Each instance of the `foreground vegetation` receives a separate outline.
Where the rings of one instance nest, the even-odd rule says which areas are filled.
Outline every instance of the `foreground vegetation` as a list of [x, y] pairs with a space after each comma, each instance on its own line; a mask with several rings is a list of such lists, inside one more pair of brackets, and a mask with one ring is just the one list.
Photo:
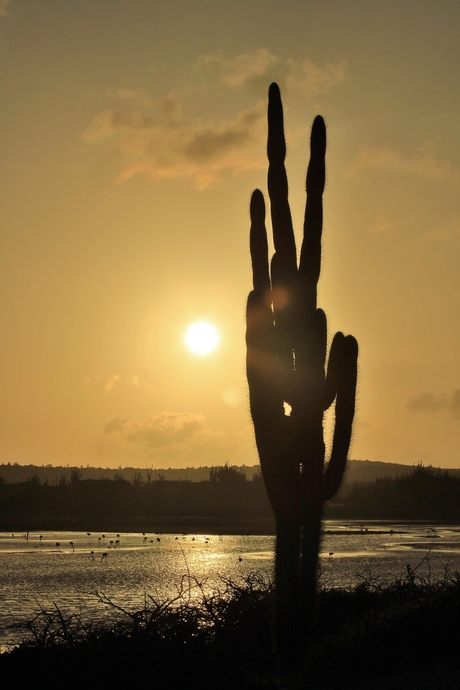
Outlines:
[[[221, 591], [208, 593], [202, 584], [186, 577], [176, 600], [158, 601], [148, 597], [141, 611], [119, 611], [120, 621], [111, 627], [84, 621], [79, 614], [65, 615], [59, 610], [39, 610], [35, 619], [21, 624], [29, 638], [21, 646], [0, 656], [0, 674], [13, 679], [18, 688], [29, 682], [47, 687], [121, 687], [124, 682], [139, 687], [216, 689], [269, 689], [289, 686], [279, 678], [273, 652], [271, 628], [273, 595], [273, 586], [254, 575], [242, 583], [223, 581]], [[361, 583], [353, 592], [325, 589], [319, 592], [309, 663], [289, 687], [315, 689], [356, 688], [442, 688], [458, 688], [460, 665], [458, 653], [458, 623], [460, 619], [460, 574], [447, 572], [442, 580], [434, 582], [416, 577], [418, 573], [408, 567], [406, 576], [384, 586], [363, 573]]]

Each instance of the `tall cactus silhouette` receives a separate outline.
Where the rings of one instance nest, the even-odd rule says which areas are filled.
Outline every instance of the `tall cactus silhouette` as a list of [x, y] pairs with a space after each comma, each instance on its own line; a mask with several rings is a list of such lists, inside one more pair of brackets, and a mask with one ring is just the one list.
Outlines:
[[[317, 307], [317, 285], [321, 268], [322, 202], [325, 180], [326, 131], [324, 120], [319, 115], [314, 119], [311, 135], [311, 151], [306, 182], [307, 199], [299, 267], [288, 198], [288, 182], [284, 163], [286, 153], [281, 96], [277, 84], [272, 83], [269, 90], [268, 117], [268, 187], [275, 252], [269, 268], [264, 198], [260, 190], [253, 191], [250, 208], [250, 246], [253, 274], [253, 288], [247, 301], [247, 376], [249, 387], [251, 413], [263, 477], [276, 520], [275, 589], [275, 640], [281, 664], [287, 669], [298, 662], [306, 650], [315, 599], [323, 504], [338, 491], [345, 470], [355, 408], [358, 346], [354, 337], [337, 333], [333, 338], [327, 362], [327, 325], [325, 313]], [[335, 402], [335, 423], [331, 456], [326, 464], [323, 430], [323, 414]]]

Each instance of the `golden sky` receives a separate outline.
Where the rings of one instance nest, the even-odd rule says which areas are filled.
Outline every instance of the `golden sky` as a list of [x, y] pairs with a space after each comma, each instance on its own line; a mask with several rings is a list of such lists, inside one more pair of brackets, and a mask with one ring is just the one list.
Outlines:
[[[310, 125], [317, 112], [325, 117], [328, 133], [323, 263], [318, 302], [328, 315], [331, 337], [337, 329], [355, 335], [360, 345], [358, 407], [351, 453], [352, 458], [460, 467], [460, 3], [456, 0], [212, 0], [0, 0], [0, 349], [0, 462], [155, 467], [257, 463], [245, 380], [244, 311], [251, 280], [248, 238], [250, 193], [256, 187], [266, 190], [266, 100], [270, 81], [280, 83], [285, 109], [291, 206], [298, 238], [302, 223]], [[202, 318], [216, 325], [222, 338], [214, 353], [201, 357], [188, 351], [183, 338], [188, 325]]]

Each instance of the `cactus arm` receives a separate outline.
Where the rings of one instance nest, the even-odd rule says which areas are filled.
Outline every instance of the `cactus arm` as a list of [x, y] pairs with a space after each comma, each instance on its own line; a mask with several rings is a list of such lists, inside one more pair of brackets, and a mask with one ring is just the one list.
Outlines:
[[292, 221], [288, 198], [288, 187], [287, 176], [284, 163], [286, 154], [283, 111], [280, 92], [277, 84], [271, 84], [269, 91], [268, 120], [268, 134], [267, 153], [269, 162], [268, 175], [268, 184], [275, 251], [281, 255], [285, 270], [293, 276], [297, 273], [296, 258], [296, 251]]
[[316, 308], [317, 296], [317, 284], [319, 279], [321, 264], [321, 246], [323, 215], [322, 195], [324, 191], [325, 177], [326, 129], [322, 116], [317, 116], [312, 124], [310, 151], [310, 159], [307, 172], [306, 183], [307, 196], [304, 223], [304, 234], [300, 258], [299, 273], [308, 311]]
[[321, 264], [321, 250], [323, 207], [322, 199], [325, 183], [326, 130], [323, 118], [317, 115], [312, 126], [310, 144], [310, 157], [306, 179], [306, 189], [307, 195], [304, 219], [304, 231], [298, 273], [298, 319], [303, 323], [296, 333], [295, 356], [297, 380], [294, 418], [296, 422], [303, 467], [301, 483], [304, 523], [308, 512], [313, 509], [315, 518], [310, 515], [308, 519], [317, 522], [318, 507], [320, 502], [322, 476], [325, 456], [325, 449], [323, 437], [323, 404], [325, 377], [324, 371], [327, 345], [327, 321], [324, 312], [317, 308], [317, 284], [319, 279]]
[[276, 380], [278, 368], [275, 347], [275, 333], [271, 301], [271, 289], [268, 262], [268, 245], [265, 224], [265, 205], [262, 193], [256, 189], [251, 197], [250, 212], [251, 219], [250, 240], [250, 249], [253, 273], [253, 291], [249, 294], [246, 313], [246, 337], [247, 349], [246, 366], [250, 395], [251, 414], [256, 426], [256, 436], [260, 436], [259, 429], [267, 425], [267, 419], [273, 424], [282, 414], [282, 400]]
[[334, 401], [337, 394], [338, 385], [341, 373], [343, 345], [345, 337], [340, 331], [334, 335], [330, 350], [324, 388], [323, 409], [326, 410], [331, 406]]
[[284, 132], [283, 110], [279, 88], [276, 84], [272, 84], [269, 89], [267, 154], [269, 163], [267, 180], [275, 251], [271, 264], [272, 298], [274, 318], [276, 325], [276, 345], [279, 364], [283, 378], [283, 400], [288, 401], [292, 385], [293, 359], [293, 330], [295, 326], [296, 312], [297, 261], [294, 235], [288, 196], [288, 184], [285, 166], [286, 146]]
[[282, 510], [282, 504], [286, 502], [287, 496], [280, 489], [283, 462], [279, 462], [285, 451], [283, 445], [286, 434], [285, 427], [289, 423], [284, 414], [282, 384], [275, 337], [276, 336], [272, 306], [271, 287], [268, 264], [268, 246], [265, 225], [265, 205], [262, 193], [256, 189], [252, 194], [250, 208], [251, 225], [250, 232], [250, 247], [253, 275], [253, 289], [248, 297], [246, 315], [246, 342], [247, 346], [246, 369], [248, 383], [251, 415], [253, 420], [256, 442], [260, 460], [262, 473], [270, 501], [276, 514]]
[[253, 287], [260, 297], [266, 297], [271, 290], [268, 261], [268, 247], [267, 234], [265, 224], [265, 204], [262, 192], [256, 188], [251, 197], [250, 208], [251, 227], [250, 232], [250, 248], [253, 276]]
[[339, 488], [344, 474], [351, 439], [353, 418], [354, 418], [357, 377], [358, 344], [354, 336], [347, 336], [343, 338], [341, 349], [341, 363], [340, 374], [338, 378], [337, 392], [335, 410], [335, 422], [332, 451], [328, 466], [324, 475], [323, 488], [323, 500], [328, 500], [333, 497]]

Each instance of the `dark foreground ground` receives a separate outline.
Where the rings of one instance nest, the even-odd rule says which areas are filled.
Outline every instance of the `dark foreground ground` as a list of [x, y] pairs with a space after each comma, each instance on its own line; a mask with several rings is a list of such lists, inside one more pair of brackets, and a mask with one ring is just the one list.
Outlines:
[[[271, 630], [272, 586], [253, 576], [241, 584], [222, 581], [222, 590], [211, 596], [200, 590], [200, 583], [188, 580], [181, 597], [176, 602], [160, 602], [149, 599], [143, 611], [125, 612], [118, 626], [109, 630], [102, 625], [88, 625], [76, 614], [65, 617], [59, 610], [37, 611], [37, 619], [23, 623], [32, 642], [0, 656], [0, 678], [8, 681], [4, 687], [85, 688], [129, 688], [273, 690], [277, 688], [322, 690], [460, 690], [460, 573], [447, 574], [442, 582], [418, 581], [413, 572], [408, 570], [408, 577], [384, 586], [365, 581], [352, 592], [330, 590], [319, 593], [317, 616], [313, 634], [310, 657], [296, 677], [280, 679], [273, 651]], [[190, 596], [191, 589], [202, 594], [197, 604]]]

